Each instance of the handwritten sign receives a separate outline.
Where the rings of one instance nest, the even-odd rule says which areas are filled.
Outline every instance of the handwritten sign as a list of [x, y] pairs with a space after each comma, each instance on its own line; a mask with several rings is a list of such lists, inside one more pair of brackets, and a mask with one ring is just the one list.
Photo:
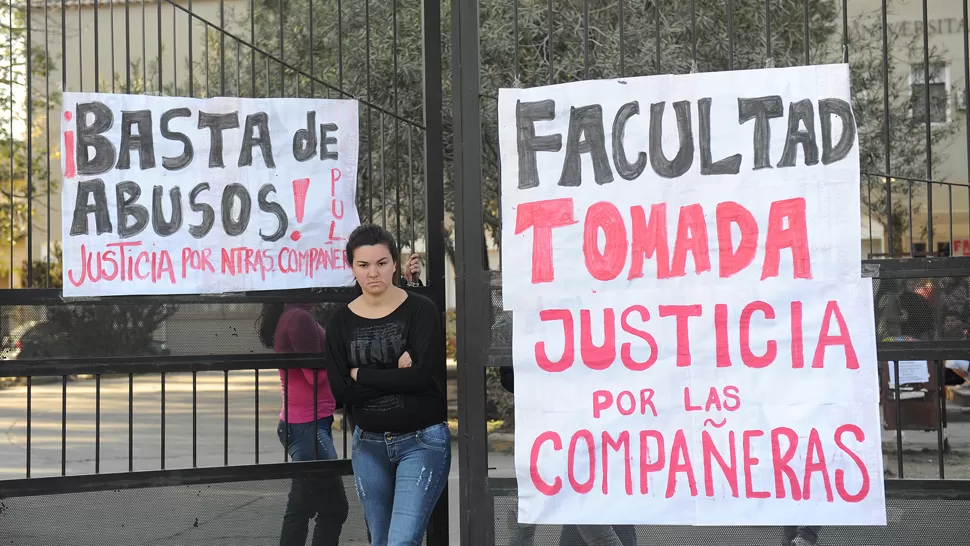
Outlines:
[[353, 100], [216, 98], [206, 99], [109, 94], [65, 93], [63, 98], [62, 131], [64, 296], [73, 297], [142, 294], [210, 293], [348, 285], [353, 279], [343, 246], [348, 235], [359, 223], [356, 207], [358, 140], [358, 104]]
[[861, 276], [858, 140], [850, 99], [848, 66], [836, 65], [581, 82], [530, 89], [502, 89], [499, 98], [503, 231], [503, 301], [513, 313], [513, 360], [516, 372], [516, 466], [520, 523], [744, 525], [886, 524], [871, 282]]

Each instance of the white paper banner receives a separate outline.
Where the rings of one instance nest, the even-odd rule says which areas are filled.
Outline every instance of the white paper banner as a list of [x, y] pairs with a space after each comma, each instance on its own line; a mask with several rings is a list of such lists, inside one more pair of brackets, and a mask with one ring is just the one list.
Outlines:
[[354, 100], [213, 98], [203, 99], [112, 94], [64, 93], [61, 127], [64, 290], [65, 297], [147, 294], [190, 294], [342, 286], [353, 280], [343, 249], [347, 236], [359, 223], [356, 207], [358, 143], [358, 104]]
[[519, 521], [525, 523], [747, 525], [869, 525], [886, 524], [871, 281], [861, 278], [860, 211], [858, 145], [850, 104], [848, 66], [825, 66], [583, 82], [525, 90], [503, 89], [498, 97], [503, 194], [503, 300], [514, 316], [513, 357], [516, 374], [516, 466], [519, 488]]

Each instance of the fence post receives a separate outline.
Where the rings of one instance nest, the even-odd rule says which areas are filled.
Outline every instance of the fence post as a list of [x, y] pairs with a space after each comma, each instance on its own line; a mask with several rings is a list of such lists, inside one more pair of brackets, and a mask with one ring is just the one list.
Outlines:
[[[428, 284], [431, 289], [431, 297], [441, 315], [441, 337], [445, 340], [445, 262], [446, 258], [441, 230], [444, 220], [442, 93], [441, 13], [440, 0], [423, 0], [422, 13], [422, 41], [424, 65], [423, 74], [425, 141], [425, 151], [426, 231], [424, 235], [426, 243]], [[448, 500], [450, 489], [446, 486], [433, 512], [427, 531], [427, 546], [447, 546], [450, 540], [449, 533]], [[439, 379], [441, 385], [447, 385], [447, 371], [443, 368]], [[446, 357], [445, 345], [441, 344], [438, 355], [443, 361]]]
[[490, 297], [484, 274], [484, 234], [481, 171], [481, 116], [480, 112], [478, 0], [452, 0], [452, 79], [456, 237], [456, 276], [458, 391], [460, 515], [460, 543], [465, 546], [494, 544], [493, 508], [488, 488], [488, 453], [485, 408], [485, 358], [488, 342]]

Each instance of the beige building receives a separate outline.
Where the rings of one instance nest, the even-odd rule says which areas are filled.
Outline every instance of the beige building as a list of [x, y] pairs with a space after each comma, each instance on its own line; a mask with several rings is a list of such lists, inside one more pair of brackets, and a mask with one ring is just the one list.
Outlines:
[[[939, 183], [932, 184], [933, 232], [933, 248], [928, 248], [928, 184], [914, 181], [912, 225], [914, 253], [918, 255], [930, 251], [945, 254], [970, 256], [970, 192], [968, 188], [967, 93], [966, 79], [968, 64], [964, 54], [965, 25], [962, 2], [952, 0], [928, 0], [926, 18], [927, 40], [932, 53], [929, 90], [930, 98], [930, 121], [934, 129], [948, 128], [954, 132], [948, 139], [932, 148], [932, 180]], [[908, 86], [914, 100], [913, 115], [921, 121], [925, 118], [923, 59], [924, 12], [922, 0], [890, 0], [887, 16], [889, 33], [895, 47], [888, 55], [902, 86]], [[882, 0], [849, 0], [850, 36], [857, 40], [871, 40], [867, 47], [882, 48]], [[884, 226], [872, 220], [863, 212], [863, 255], [870, 252], [870, 243], [875, 254], [888, 252]], [[907, 226], [902, 236], [904, 252], [909, 250], [910, 230]], [[906, 188], [908, 181], [894, 180], [893, 185]], [[905, 192], [893, 194], [893, 199], [908, 199]], [[925, 158], [925, 141], [921, 141], [919, 152]], [[925, 171], [919, 178], [927, 180]]]

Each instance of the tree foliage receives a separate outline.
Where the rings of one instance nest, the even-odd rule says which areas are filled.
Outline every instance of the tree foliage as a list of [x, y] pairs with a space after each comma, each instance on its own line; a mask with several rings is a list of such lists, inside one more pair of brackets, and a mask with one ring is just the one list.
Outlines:
[[[547, 0], [479, 0], [482, 137], [482, 193], [487, 231], [497, 244], [500, 239], [500, 189], [496, 107], [498, 89], [518, 85], [526, 87], [588, 79], [755, 68], [842, 62], [847, 39], [864, 172], [885, 175], [885, 142], [888, 134], [892, 176], [925, 177], [925, 129], [911, 115], [909, 77], [900, 67], [921, 56], [921, 43], [909, 43], [890, 31], [888, 129], [885, 120], [881, 33], [862, 33], [857, 24], [843, 37], [841, 1], [809, 0], [807, 8], [803, 0], [773, 0], [767, 13], [763, 0], [736, 0], [729, 15], [724, 0], [696, 0], [692, 2], [585, 2], [581, 0], [557, 0], [551, 15]], [[425, 215], [422, 132], [423, 70], [420, 2], [310, 0], [258, 1], [252, 14], [247, 9], [230, 17], [232, 32], [257, 46], [256, 52], [216, 33], [210, 35], [209, 56], [195, 67], [196, 74], [207, 74], [209, 95], [355, 97], [365, 100], [361, 112], [360, 211], [364, 219], [370, 218], [404, 234], [405, 243], [412, 228], [421, 234]], [[445, 158], [449, 166], [454, 154], [452, 139], [449, 0], [442, 0], [442, 22]], [[863, 182], [863, 205], [872, 208], [875, 221], [888, 224], [886, 187], [881, 183]], [[910, 217], [899, 214], [909, 184], [892, 185], [893, 222], [906, 226]], [[935, 148], [956, 131], [952, 124], [934, 124], [930, 137]], [[454, 176], [449, 167], [445, 174], [445, 210], [454, 211]], [[206, 94], [198, 77], [197, 94]], [[940, 52], [930, 51], [932, 64]]]
[[57, 103], [59, 92], [49, 92], [42, 86], [27, 86], [29, 73], [31, 82], [44, 82], [50, 66], [50, 58], [42, 46], [31, 44], [28, 52], [26, 8], [23, 3], [0, 5], [0, 111], [0, 240], [10, 243], [19, 241], [27, 234], [30, 205], [27, 197], [40, 198], [47, 194], [51, 155], [48, 144], [47, 115], [48, 107]]

